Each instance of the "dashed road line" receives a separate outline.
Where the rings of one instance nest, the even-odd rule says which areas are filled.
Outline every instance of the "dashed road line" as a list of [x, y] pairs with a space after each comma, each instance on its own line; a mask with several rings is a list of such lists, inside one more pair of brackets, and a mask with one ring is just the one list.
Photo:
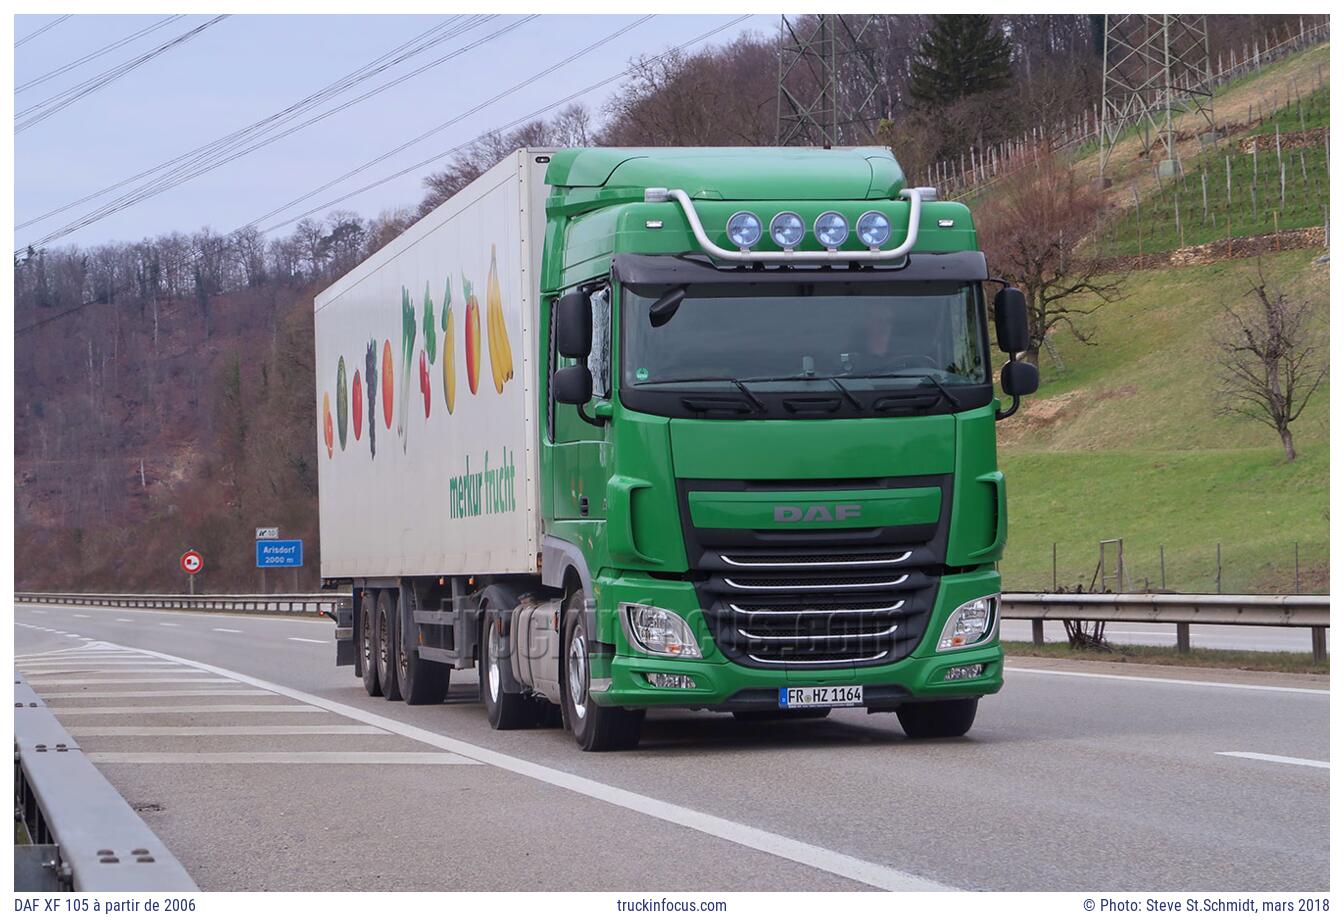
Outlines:
[[198, 726], [64, 726], [73, 734], [83, 737], [131, 737], [254, 736], [345, 735], [386, 735], [391, 733], [374, 726], [357, 723], [353, 724], [319, 725]]
[[214, 627], [213, 631], [225, 633], [241, 633], [242, 631], [237, 629]]
[[46, 700], [73, 699], [142, 698], [170, 698], [204, 696], [275, 696], [269, 691], [254, 689], [228, 689], [223, 687], [215, 689], [132, 690], [63, 691], [55, 692], [42, 692], [42, 697]]
[[1324, 761], [1252, 752], [1225, 751], [1216, 753], [1220, 756], [1223, 756], [1276, 763], [1290, 765], [1320, 768], [1328, 770], [1330, 765], [1328, 761]]
[[482, 766], [480, 762], [460, 755], [444, 752], [351, 752], [325, 751], [316, 752], [86, 752], [86, 756], [94, 763], [113, 764], [156, 764], [179, 765], [216, 764], [241, 765], [266, 764], [305, 765], [427, 765]]
[[218, 713], [315, 712], [322, 711], [320, 707], [304, 704], [272, 704], [268, 705], [224, 704], [203, 704], [192, 706], [145, 706], [49, 707], [49, 711], [56, 715], [91, 714], [120, 715], [145, 714], [201, 714]]
[[325, 644], [329, 640], [321, 640], [304, 638], [294, 637], [288, 637], [290, 641], [295, 641], [308, 643]]

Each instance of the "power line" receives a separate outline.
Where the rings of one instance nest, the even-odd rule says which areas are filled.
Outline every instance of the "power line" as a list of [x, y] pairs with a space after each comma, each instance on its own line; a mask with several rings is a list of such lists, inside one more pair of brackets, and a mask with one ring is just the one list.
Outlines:
[[228, 18], [229, 14], [217, 16], [156, 48], [65, 91], [32, 106], [19, 113], [17, 118], [42, 109], [15, 126], [15, 134], [19, 133], [43, 121], [82, 98], [106, 86], [152, 59], [191, 39], [204, 30]]
[[615, 31], [560, 61], [467, 110], [384, 153], [251, 221], [249, 225], [258, 224], [416, 144], [562, 68], [633, 29], [653, 19], [655, 15], [646, 15]]
[[22, 229], [110, 193], [127, 185], [186, 162], [200, 159], [202, 155], [225, 149], [268, 126], [310, 109], [391, 67], [442, 42], [461, 34], [492, 17], [482, 17], [445, 34], [440, 34], [462, 16], [456, 15], [448, 18], [359, 68], [324, 86], [308, 96], [266, 117], [140, 172], [18, 224], [15, 229]]
[[[481, 134], [466, 142], [447, 149], [359, 188], [310, 209], [298, 215], [264, 229], [262, 233], [269, 233], [399, 177], [449, 156], [494, 133], [505, 131], [536, 118], [610, 83], [636, 73], [643, 64], [632, 67], [601, 80], [532, 112]], [[644, 63], [650, 63], [672, 55], [709, 38], [750, 18], [752, 14], [745, 14], [662, 53], [647, 59]]]
[[42, 246], [111, 215], [271, 144], [387, 90], [444, 62], [491, 41], [539, 17], [529, 15], [494, 32], [336, 106], [294, 126], [199, 166], [191, 167], [164, 181], [154, 180], [123, 196], [118, 200], [103, 206], [44, 236], [30, 245]]
[[16, 86], [15, 93], [19, 93], [45, 82], [125, 45], [147, 34], [182, 18], [182, 13], [166, 17], [120, 40], [104, 46], [69, 63]]
[[14, 46], [16, 49], [31, 40], [71, 18], [72, 13], [60, 16], [35, 30], [22, 38], [15, 41]]

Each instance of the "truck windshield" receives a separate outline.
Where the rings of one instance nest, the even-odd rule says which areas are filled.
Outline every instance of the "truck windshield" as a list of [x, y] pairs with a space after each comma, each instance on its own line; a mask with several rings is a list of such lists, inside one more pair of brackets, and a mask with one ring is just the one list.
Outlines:
[[622, 377], [624, 389], [649, 392], [673, 387], [704, 389], [740, 388], [740, 383], [842, 379], [842, 388], [949, 387], [987, 384], [989, 379], [980, 285], [964, 283], [763, 283], [690, 286], [675, 313], [661, 326], [652, 325], [649, 308], [664, 290], [627, 290], [623, 296]]

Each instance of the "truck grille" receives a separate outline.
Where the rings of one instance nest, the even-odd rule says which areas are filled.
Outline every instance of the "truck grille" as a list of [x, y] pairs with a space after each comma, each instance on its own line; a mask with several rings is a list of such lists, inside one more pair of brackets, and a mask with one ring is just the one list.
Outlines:
[[[918, 555], [913, 547], [892, 547], [874, 551], [852, 552], [801, 551], [796, 554], [720, 548], [703, 552], [697, 585], [716, 644], [731, 659], [750, 667], [817, 669], [875, 665], [895, 661], [909, 654], [922, 636], [937, 585], [937, 576], [909, 564]], [[756, 566], [742, 565], [748, 559]]]

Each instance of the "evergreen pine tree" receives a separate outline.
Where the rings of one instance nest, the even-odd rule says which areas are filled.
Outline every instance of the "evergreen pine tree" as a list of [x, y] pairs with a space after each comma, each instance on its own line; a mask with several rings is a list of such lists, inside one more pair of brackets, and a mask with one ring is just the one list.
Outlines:
[[1011, 79], [1009, 42], [987, 15], [935, 15], [930, 28], [921, 41], [912, 68], [908, 91], [914, 101], [926, 106], [943, 105], [971, 95], [1007, 86]]

